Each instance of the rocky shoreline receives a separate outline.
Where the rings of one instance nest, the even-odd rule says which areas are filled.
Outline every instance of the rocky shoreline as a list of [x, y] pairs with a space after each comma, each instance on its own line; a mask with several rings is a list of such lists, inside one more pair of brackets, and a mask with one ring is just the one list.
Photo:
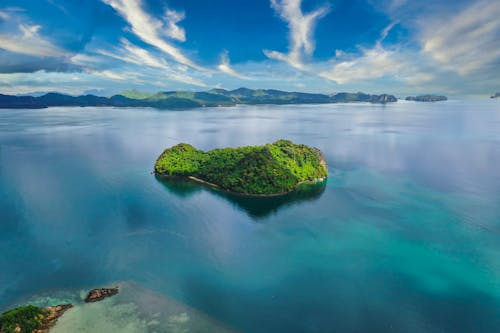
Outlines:
[[[229, 194], [240, 197], [255, 198], [270, 198], [284, 196], [291, 193], [295, 192], [302, 186], [319, 184], [325, 181], [327, 177], [315, 179], [310, 181], [305, 181], [298, 183], [294, 189], [290, 191], [286, 192], [267, 194], [249, 194], [231, 191], [223, 189], [217, 185], [203, 180], [192, 176], [185, 177], [181, 177], [191, 180], [200, 184], [205, 185], [217, 191], [223, 192]], [[181, 178], [178, 176], [171, 176], [160, 174], [154, 174], [161, 177], [170, 178]]]
[[[68, 310], [74, 306], [71, 304], [60, 304], [62, 305], [50, 306], [43, 309], [48, 313], [42, 320], [43, 324], [41, 328], [34, 330], [33, 333], [47, 333], [56, 324], [58, 319]], [[15, 329], [19, 328], [18, 332], [23, 332], [19, 326]]]
[[[30, 331], [33, 333], [48, 333], [56, 324], [59, 318], [67, 311], [73, 307], [73, 304], [62, 304], [58, 305], [41, 308], [31, 305], [21, 307], [4, 312], [0, 317], [0, 333], [20, 333]], [[85, 299], [85, 303], [92, 303], [101, 301], [106, 298], [114, 296], [119, 293], [119, 287], [113, 288], [102, 288], [90, 290]]]

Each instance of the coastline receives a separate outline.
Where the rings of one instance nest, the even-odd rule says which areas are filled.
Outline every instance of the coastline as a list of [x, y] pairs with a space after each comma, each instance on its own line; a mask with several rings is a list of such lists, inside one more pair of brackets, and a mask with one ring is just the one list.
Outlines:
[[322, 183], [326, 181], [328, 177], [321, 178], [310, 181], [305, 181], [297, 183], [294, 189], [286, 192], [267, 194], [253, 194], [237, 192], [232, 191], [228, 190], [222, 188], [218, 185], [193, 176], [175, 176], [159, 173], [153, 171], [152, 174], [159, 177], [169, 179], [173, 179], [190, 180], [200, 184], [208, 187], [213, 190], [236, 196], [251, 198], [270, 198], [284, 196], [295, 192], [299, 190], [301, 186], [313, 185], [317, 185]]

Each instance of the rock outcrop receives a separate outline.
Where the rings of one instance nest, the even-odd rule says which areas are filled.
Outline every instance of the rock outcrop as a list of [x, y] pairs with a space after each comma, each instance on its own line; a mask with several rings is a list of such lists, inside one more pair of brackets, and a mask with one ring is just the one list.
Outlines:
[[119, 288], [115, 287], [117, 288], [106, 288], [94, 289], [90, 291], [85, 299], [85, 303], [97, 302], [109, 297], [113, 296], [119, 293]]

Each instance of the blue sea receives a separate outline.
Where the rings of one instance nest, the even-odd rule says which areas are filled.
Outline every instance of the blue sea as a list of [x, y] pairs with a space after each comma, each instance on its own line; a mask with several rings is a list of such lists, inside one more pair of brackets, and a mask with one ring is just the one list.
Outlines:
[[[0, 311], [25, 303], [46, 304], [70, 301], [78, 305], [63, 316], [53, 332], [324, 332], [489, 333], [500, 332], [500, 100], [483, 99], [433, 103], [401, 102], [386, 105], [356, 104], [268, 106], [244, 106], [173, 111], [137, 108], [53, 108], [38, 110], [0, 110]], [[162, 181], [151, 174], [156, 157], [166, 148], [183, 141], [203, 150], [269, 143], [283, 138], [320, 148], [329, 162], [329, 176], [326, 186], [310, 193], [299, 193], [282, 198], [250, 199], [223, 194], [192, 183]], [[120, 285], [124, 292], [99, 304], [82, 304], [81, 299], [89, 288]]]

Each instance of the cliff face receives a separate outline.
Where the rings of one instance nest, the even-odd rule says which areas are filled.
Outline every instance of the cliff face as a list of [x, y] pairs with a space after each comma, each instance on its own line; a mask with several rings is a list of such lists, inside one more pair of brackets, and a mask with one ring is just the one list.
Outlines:
[[446, 101], [447, 99], [447, 97], [446, 96], [434, 95], [422, 95], [418, 96], [409, 96], [405, 98], [405, 100], [410, 101], [425, 102], [429, 102]]
[[193, 178], [226, 191], [247, 195], [276, 195], [283, 194], [293, 191], [303, 183], [318, 183], [326, 179], [328, 172], [325, 156], [317, 149], [303, 145], [298, 145], [286, 140], [280, 140], [274, 143], [261, 146], [249, 146], [245, 147], [216, 149], [206, 152], [198, 150], [190, 145], [182, 143], [167, 149], [160, 155], [155, 165], [155, 174], [160, 175]]

